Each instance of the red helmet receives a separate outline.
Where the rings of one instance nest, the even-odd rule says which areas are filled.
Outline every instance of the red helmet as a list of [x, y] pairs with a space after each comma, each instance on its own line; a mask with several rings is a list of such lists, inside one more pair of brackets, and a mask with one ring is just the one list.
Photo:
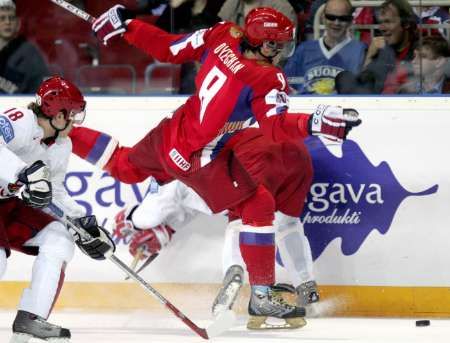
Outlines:
[[260, 7], [251, 10], [247, 15], [245, 21], [245, 35], [250, 45], [257, 46], [261, 45], [265, 41], [285, 42], [294, 40], [294, 32], [295, 30], [293, 22], [283, 14], [272, 8], [264, 7]]
[[36, 101], [44, 115], [51, 118], [62, 112], [64, 113], [67, 120], [73, 120], [75, 124], [80, 124], [84, 119], [86, 103], [79, 89], [73, 84], [67, 80], [58, 76], [54, 76], [42, 82], [36, 94]]

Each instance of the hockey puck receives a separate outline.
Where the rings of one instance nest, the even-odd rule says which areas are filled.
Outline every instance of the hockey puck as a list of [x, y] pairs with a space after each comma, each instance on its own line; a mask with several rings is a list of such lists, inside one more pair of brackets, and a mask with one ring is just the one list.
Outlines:
[[417, 320], [415, 323], [416, 326], [418, 327], [422, 327], [429, 326], [430, 324], [430, 320]]

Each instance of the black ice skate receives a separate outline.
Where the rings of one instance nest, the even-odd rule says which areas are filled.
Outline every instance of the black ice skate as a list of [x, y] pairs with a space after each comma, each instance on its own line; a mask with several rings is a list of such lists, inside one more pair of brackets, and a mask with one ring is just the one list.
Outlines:
[[71, 335], [69, 330], [49, 323], [43, 318], [29, 312], [19, 310], [13, 324], [13, 335], [9, 343], [28, 343], [31, 339], [36, 338], [54, 343], [69, 343]]
[[305, 306], [318, 302], [320, 299], [318, 290], [317, 285], [315, 281], [309, 281], [299, 285], [296, 289], [297, 297], [297, 302], [299, 306]]
[[[253, 330], [276, 329], [293, 329], [300, 328], [306, 325], [305, 317], [305, 310], [306, 309], [289, 304], [282, 298], [281, 294], [272, 287], [268, 287], [266, 290], [252, 289], [248, 310], [250, 317], [246, 328]], [[274, 324], [266, 322], [268, 317], [276, 318], [284, 320], [284, 323], [278, 324]]]
[[234, 265], [229, 267], [227, 271], [223, 280], [223, 285], [215, 299], [212, 306], [212, 312], [215, 317], [222, 312], [226, 310], [231, 310], [232, 307], [237, 297], [243, 282], [243, 276], [244, 272], [242, 267], [238, 265]]

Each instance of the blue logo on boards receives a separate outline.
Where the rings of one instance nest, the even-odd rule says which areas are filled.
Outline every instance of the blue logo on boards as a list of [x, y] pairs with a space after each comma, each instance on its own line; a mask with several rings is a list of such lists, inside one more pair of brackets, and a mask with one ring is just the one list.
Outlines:
[[13, 140], [15, 136], [14, 134], [14, 130], [11, 123], [10, 122], [5, 116], [0, 116], [0, 136], [3, 136], [4, 141], [7, 143], [8, 143]]
[[376, 166], [371, 163], [357, 144], [350, 140], [345, 141], [342, 148], [343, 152], [342, 158], [334, 157], [318, 138], [312, 137], [305, 141], [312, 157], [314, 168], [314, 178], [301, 219], [304, 224], [305, 233], [310, 243], [313, 259], [317, 259], [334, 238], [342, 238], [341, 250], [344, 255], [350, 255], [355, 254], [369, 235], [372, 230], [377, 230], [384, 235], [389, 229], [395, 214], [402, 201], [410, 196], [424, 196], [438, 192], [438, 185], [433, 186], [421, 192], [415, 193], [409, 192], [403, 188], [394, 175], [387, 162], [383, 162]]
[[[438, 191], [438, 184], [416, 193], [405, 190], [393, 173], [387, 162], [383, 162], [376, 166], [371, 163], [356, 142], [349, 140], [345, 141], [342, 147], [343, 151], [342, 157], [335, 157], [317, 137], [310, 137], [305, 142], [311, 154], [314, 167], [314, 179], [301, 218], [311, 247], [313, 259], [317, 259], [331, 242], [341, 237], [341, 250], [344, 255], [352, 255], [356, 253], [373, 230], [377, 230], [382, 234], [386, 234], [389, 230], [396, 212], [400, 205], [407, 197], [432, 195]], [[128, 185], [122, 184], [104, 172], [99, 180], [95, 180], [92, 172], [81, 171], [66, 173], [66, 186], [70, 196], [74, 197], [76, 202], [85, 207], [88, 214], [92, 214], [95, 207], [108, 208], [112, 206], [122, 208], [129, 202], [141, 202], [147, 192], [153, 193], [158, 191], [157, 183], [153, 181], [146, 185]], [[89, 189], [94, 191], [94, 200], [85, 199]], [[125, 187], [131, 192], [132, 199], [125, 199]], [[106, 222], [100, 218], [99, 222]]]

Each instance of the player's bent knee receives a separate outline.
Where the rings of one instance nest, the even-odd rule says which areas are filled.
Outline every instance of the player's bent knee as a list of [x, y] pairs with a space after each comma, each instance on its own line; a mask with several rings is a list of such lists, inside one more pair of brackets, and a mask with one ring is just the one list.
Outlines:
[[73, 239], [71, 235], [63, 224], [55, 221], [46, 226], [42, 232], [43, 236], [40, 240], [39, 247], [39, 253], [45, 254], [46, 256], [54, 258], [59, 259], [65, 262], [69, 262], [73, 258], [75, 249], [75, 245]]
[[7, 262], [6, 252], [5, 252], [4, 248], [0, 248], [0, 278], [1, 280], [6, 270]]

